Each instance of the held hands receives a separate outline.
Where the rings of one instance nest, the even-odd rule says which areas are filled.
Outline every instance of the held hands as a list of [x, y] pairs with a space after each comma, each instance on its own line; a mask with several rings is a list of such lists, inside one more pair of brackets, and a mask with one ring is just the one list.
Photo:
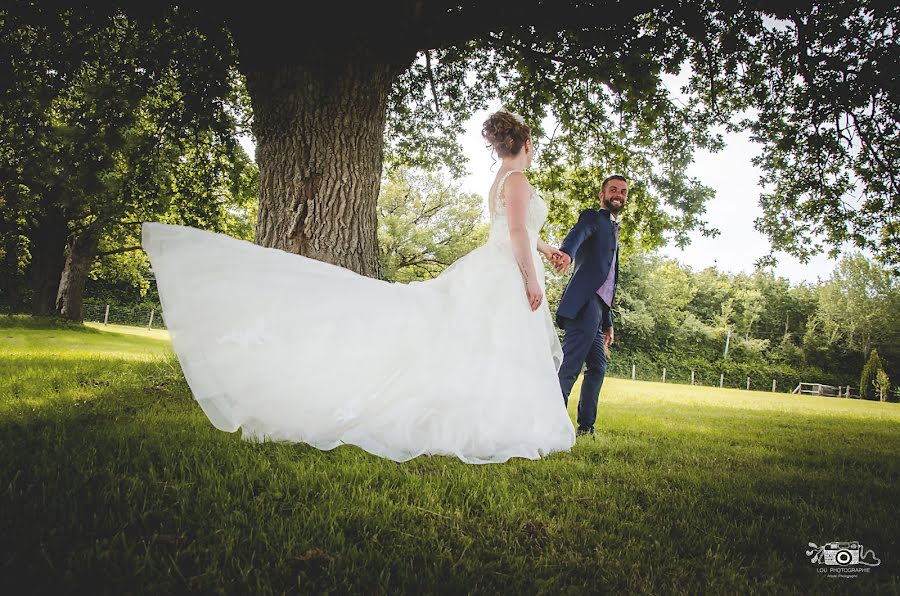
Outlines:
[[552, 248], [547, 255], [548, 260], [552, 263], [557, 273], [561, 273], [567, 271], [571, 263], [571, 257], [558, 249]]

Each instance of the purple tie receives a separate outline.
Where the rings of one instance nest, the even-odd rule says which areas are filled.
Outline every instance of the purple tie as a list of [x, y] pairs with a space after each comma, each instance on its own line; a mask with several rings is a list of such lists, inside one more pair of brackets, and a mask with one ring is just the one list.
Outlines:
[[596, 292], [607, 305], [608, 307], [612, 306], [613, 299], [615, 291], [615, 272], [617, 257], [619, 226], [618, 221], [612, 221], [613, 225], [616, 242], [613, 257], [607, 277], [603, 284]]

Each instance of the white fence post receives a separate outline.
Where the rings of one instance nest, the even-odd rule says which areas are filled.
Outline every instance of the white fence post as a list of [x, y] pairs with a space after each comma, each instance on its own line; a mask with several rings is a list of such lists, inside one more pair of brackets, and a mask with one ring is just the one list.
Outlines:
[[110, 308], [109, 304], [107, 304], [105, 309], [104, 324], [104, 325], [108, 325], [109, 312]]
[[721, 374], [720, 375], [720, 388], [724, 387], [723, 386], [724, 380], [724, 373], [723, 373]]
[[154, 315], [154, 309], [151, 309], [151, 311], [148, 326], [147, 325], [148, 330], [151, 329], [153, 321]]
[[666, 368], [664, 367], [663, 369], [662, 382], [665, 383], [666, 381]]
[[691, 385], [694, 385], [695, 383], [695, 373], [693, 370], [691, 373]]
[[775, 392], [776, 390], [776, 381], [777, 380], [773, 379], [772, 384], [772, 392]]
[[746, 385], [747, 390], [751, 389], [750, 388], [750, 378], [748, 375]]
[[631, 375], [631, 379], [634, 380], [635, 380], [635, 375], [636, 367], [634, 363], [632, 365]]

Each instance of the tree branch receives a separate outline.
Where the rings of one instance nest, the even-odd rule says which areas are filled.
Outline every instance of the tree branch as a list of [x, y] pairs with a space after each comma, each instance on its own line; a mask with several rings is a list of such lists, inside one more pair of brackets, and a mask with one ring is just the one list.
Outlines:
[[438, 204], [429, 208], [428, 205], [424, 206], [422, 210], [413, 221], [412, 223], [416, 225], [420, 224], [424, 220], [428, 220], [435, 214], [445, 207], [446, 205], [442, 204]]
[[436, 113], [439, 115], [441, 114], [440, 105], [436, 89], [437, 86], [435, 82], [430, 55], [430, 50], [425, 50], [426, 63], [426, 67], [434, 101]]
[[141, 250], [144, 248], [141, 246], [131, 246], [112, 250], [108, 251], [98, 252], [96, 256], [99, 257], [108, 256], [137, 250]]
[[593, 28], [600, 22], [605, 29], [623, 24], [631, 23], [635, 17], [655, 10], [666, 11], [677, 11], [681, 3], [671, 0], [653, 2], [646, 0], [636, 0], [625, 3], [609, 3], [547, 2], [539, 0], [520, 0], [512, 10], [506, 3], [492, 2], [474, 2], [465, 4], [463, 8], [459, 8], [459, 3], [432, 0], [425, 2], [424, 8], [407, 21], [408, 37], [419, 51], [453, 46], [475, 39], [481, 39], [492, 33], [528, 29], [537, 34], [555, 34], [560, 31]]
[[409, 260], [404, 260], [397, 264], [397, 269], [399, 269], [412, 266], [421, 267], [427, 264], [445, 266], [443, 267], [449, 266], [449, 264], [433, 258], [414, 258]]
[[620, 93], [619, 89], [612, 81], [610, 77], [597, 77], [597, 67], [585, 61], [570, 57], [562, 56], [548, 52], [534, 49], [518, 43], [512, 40], [505, 40], [504, 44], [522, 53], [530, 55], [535, 58], [556, 63], [565, 66], [577, 68], [584, 72], [591, 72], [595, 79], [602, 83], [614, 93]]
[[848, 113], [853, 122], [855, 130], [861, 141], [866, 153], [870, 156], [871, 161], [875, 163], [889, 178], [894, 196], [900, 193], [900, 189], [892, 169], [887, 166], [872, 146], [871, 140], [864, 127], [860, 124], [856, 114], [851, 109]]

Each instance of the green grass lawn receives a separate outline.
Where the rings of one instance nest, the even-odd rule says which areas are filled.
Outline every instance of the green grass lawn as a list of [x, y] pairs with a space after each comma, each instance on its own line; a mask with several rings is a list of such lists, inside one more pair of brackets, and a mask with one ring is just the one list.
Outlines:
[[[575, 593], [602, 591], [660, 593], [899, 593], [900, 405], [608, 379], [602, 394], [597, 436], [541, 461], [514, 460], [507, 464], [476, 466], [445, 457], [424, 457], [399, 465], [348, 446], [325, 452], [301, 445], [246, 442], [212, 427], [192, 398], [164, 335], [1, 318], [0, 330], [0, 587], [27, 587], [29, 592], [228, 593], [384, 592]], [[858, 540], [883, 563], [856, 578], [828, 578], [805, 554], [808, 543]]]

